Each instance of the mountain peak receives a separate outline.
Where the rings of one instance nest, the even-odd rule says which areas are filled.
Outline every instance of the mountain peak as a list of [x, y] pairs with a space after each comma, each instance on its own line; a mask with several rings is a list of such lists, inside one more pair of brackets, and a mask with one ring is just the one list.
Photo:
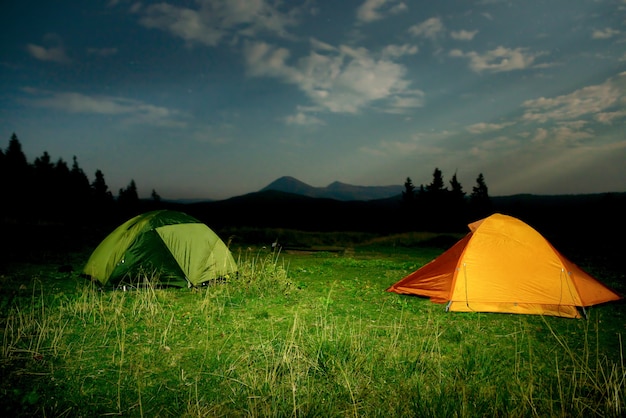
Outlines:
[[339, 189], [347, 187], [351, 187], [351, 185], [337, 181], [335, 181], [326, 186], [326, 189], [330, 190], [335, 189]]
[[266, 191], [271, 190], [284, 192], [318, 198], [328, 198], [342, 201], [357, 200], [367, 200], [384, 199], [400, 195], [403, 188], [403, 185], [391, 186], [357, 186], [335, 181], [324, 187], [313, 187], [291, 176], [284, 176], [274, 181], [260, 191]]
[[271, 190], [304, 195], [307, 196], [315, 196], [314, 192], [315, 188], [293, 177], [289, 176], [283, 176], [274, 181], [267, 186], [260, 190], [263, 191], [267, 191]]

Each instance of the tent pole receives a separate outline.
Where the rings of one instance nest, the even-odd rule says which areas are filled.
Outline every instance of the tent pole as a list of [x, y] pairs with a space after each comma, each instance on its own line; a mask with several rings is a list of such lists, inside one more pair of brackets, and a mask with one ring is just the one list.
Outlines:
[[583, 317], [586, 319], [588, 319], [588, 316], [586, 310], [584, 306], [582, 306], [581, 309], [582, 309]]

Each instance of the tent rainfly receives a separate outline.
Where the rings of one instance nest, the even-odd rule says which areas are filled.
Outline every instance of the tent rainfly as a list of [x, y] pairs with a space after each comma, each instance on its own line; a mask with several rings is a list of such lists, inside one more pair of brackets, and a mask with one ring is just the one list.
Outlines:
[[82, 272], [105, 285], [117, 286], [136, 283], [140, 275], [147, 275], [159, 285], [182, 287], [197, 286], [205, 282], [237, 273], [237, 266], [226, 244], [206, 225], [194, 218], [181, 212], [166, 210], [160, 210], [142, 214], [127, 221], [118, 227], [105, 238], [93, 252]]
[[619, 295], [585, 272], [558, 252], [546, 239], [530, 226], [512, 216], [495, 214], [468, 225], [471, 232], [437, 258], [386, 289], [390, 292], [428, 297], [435, 303], [447, 303], [447, 310], [466, 312], [491, 312], [550, 315], [577, 319], [581, 316], [578, 309], [620, 299]]

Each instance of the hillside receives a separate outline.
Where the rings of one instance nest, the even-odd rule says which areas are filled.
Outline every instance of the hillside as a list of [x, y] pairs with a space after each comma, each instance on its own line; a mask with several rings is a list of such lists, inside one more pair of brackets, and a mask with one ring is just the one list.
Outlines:
[[285, 228], [324, 231], [351, 230], [356, 231], [361, 230], [383, 232], [389, 231], [389, 225], [385, 220], [391, 218], [400, 205], [399, 198], [364, 201], [344, 201], [327, 198], [319, 198], [273, 190], [264, 190], [220, 201], [198, 203], [189, 206], [189, 212], [212, 226], [240, 226], [274, 228]]
[[[266, 190], [220, 201], [199, 203], [187, 205], [186, 211], [216, 229], [248, 227], [255, 228], [278, 228], [317, 231], [355, 231], [387, 234], [428, 229], [428, 220], [415, 213], [409, 213], [403, 208], [400, 195], [391, 198], [365, 201], [344, 201], [326, 198], [318, 198], [271, 190]], [[571, 253], [580, 251], [607, 252], [626, 251], [622, 238], [626, 233], [626, 223], [623, 215], [626, 211], [626, 193], [608, 193], [606, 194], [541, 196], [537, 195], [517, 195], [492, 198], [493, 211], [517, 217], [538, 230], [559, 248]], [[445, 230], [460, 233], [468, 232], [466, 224], [477, 219], [454, 220], [460, 226]]]

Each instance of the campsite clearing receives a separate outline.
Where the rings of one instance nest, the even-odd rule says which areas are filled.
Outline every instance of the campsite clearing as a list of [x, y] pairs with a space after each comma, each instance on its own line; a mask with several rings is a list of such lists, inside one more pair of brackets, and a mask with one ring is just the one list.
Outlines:
[[[591, 307], [588, 320], [539, 316], [483, 313], [445, 313], [445, 307], [423, 298], [387, 293], [385, 289], [443, 252], [441, 248], [416, 245], [397, 246], [395, 242], [376, 241], [376, 246], [354, 246], [350, 253], [324, 252], [285, 254], [266, 246], [242, 246], [232, 250], [240, 272], [239, 279], [195, 289], [144, 289], [140, 291], [101, 291], [74, 271], [61, 271], [56, 264], [15, 265], [1, 280], [2, 345], [0, 394], [3, 400], [0, 411], [13, 416], [61, 416], [118, 414], [128, 416], [476, 416], [621, 416], [626, 410], [624, 347], [626, 307], [623, 301]], [[586, 262], [582, 267], [624, 293], [623, 271], [605, 271], [603, 265]], [[74, 254], [71, 259], [84, 264], [89, 254]]]

